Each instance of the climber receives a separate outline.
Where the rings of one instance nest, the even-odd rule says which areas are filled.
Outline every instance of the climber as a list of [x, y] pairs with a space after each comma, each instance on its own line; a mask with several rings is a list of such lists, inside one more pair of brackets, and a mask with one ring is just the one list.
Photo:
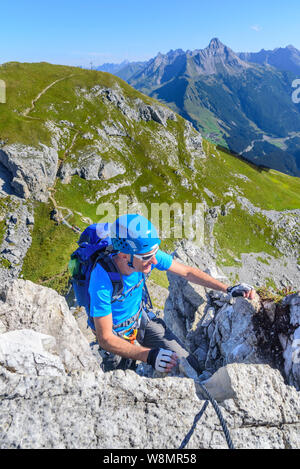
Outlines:
[[162, 252], [159, 248], [161, 241], [153, 224], [145, 218], [139, 215], [122, 215], [111, 225], [110, 236], [114, 252], [110, 255], [114, 264], [121, 275], [123, 284], [123, 293], [117, 301], [112, 301], [112, 285], [109, 275], [99, 263], [92, 271], [89, 285], [90, 307], [90, 314], [100, 347], [106, 352], [103, 364], [104, 372], [118, 368], [127, 369], [130, 363], [140, 361], [150, 364], [157, 371], [168, 372], [175, 366], [180, 358], [186, 358], [189, 363], [196, 371], [200, 372], [196, 358], [186, 350], [181, 342], [166, 326], [163, 320], [159, 318], [146, 306], [143, 287], [146, 278], [154, 268], [164, 271], [168, 271], [178, 275], [193, 283], [209, 288], [229, 293], [234, 296], [240, 295], [250, 299], [254, 299], [255, 291], [251, 286], [244, 284], [231, 287], [220, 282], [199, 269], [182, 264], [173, 259], [171, 255]]

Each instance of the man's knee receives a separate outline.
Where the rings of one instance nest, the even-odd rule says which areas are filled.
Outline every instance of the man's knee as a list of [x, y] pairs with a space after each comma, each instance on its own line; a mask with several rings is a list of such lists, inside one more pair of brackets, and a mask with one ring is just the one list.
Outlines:
[[141, 345], [152, 348], [163, 348], [174, 351], [179, 357], [183, 356], [186, 357], [190, 354], [185, 350], [184, 346], [175, 334], [168, 328], [163, 320], [159, 318], [156, 318], [148, 322]]
[[179, 359], [185, 358], [197, 373], [201, 373], [202, 371], [198, 361], [194, 355], [187, 351], [184, 345], [176, 335], [168, 328], [163, 320], [159, 318], [155, 318], [148, 323], [146, 329], [142, 345], [152, 348], [162, 348], [174, 351], [177, 355]]

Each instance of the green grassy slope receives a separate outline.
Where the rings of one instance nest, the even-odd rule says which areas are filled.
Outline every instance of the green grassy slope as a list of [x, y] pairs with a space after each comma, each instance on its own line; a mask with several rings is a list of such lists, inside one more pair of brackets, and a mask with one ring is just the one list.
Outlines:
[[[223, 206], [231, 200], [236, 206], [227, 216], [219, 216], [214, 228], [220, 265], [229, 265], [244, 252], [266, 252], [276, 256], [281, 255], [274, 246], [273, 229], [261, 215], [250, 216], [236, 200], [237, 194], [228, 195], [232, 188], [256, 206], [266, 210], [287, 210], [300, 208], [300, 180], [274, 171], [263, 171], [221, 150], [205, 140], [203, 144], [206, 158], [194, 161], [195, 169], [190, 169], [191, 156], [184, 140], [185, 122], [179, 115], [176, 121], [168, 120], [166, 127], [154, 121], [136, 121], [129, 118], [116, 106], [94, 95], [91, 91], [95, 86], [120, 89], [128, 104], [134, 106], [135, 100], [140, 99], [149, 105], [158, 102], [138, 92], [120, 79], [106, 73], [46, 64], [25, 64], [9, 63], [0, 67], [0, 78], [7, 82], [7, 105], [0, 107], [0, 140], [11, 143], [17, 142], [35, 146], [41, 143], [51, 145], [51, 134], [45, 123], [50, 121], [63, 132], [58, 145], [60, 164], [69, 163], [76, 166], [80, 153], [95, 145], [100, 145], [102, 157], [110, 161], [121, 162], [127, 172], [108, 181], [101, 180], [89, 181], [75, 175], [67, 185], [57, 178], [51, 197], [47, 204], [35, 203], [35, 224], [32, 235], [33, 241], [24, 262], [23, 277], [64, 292], [67, 284], [67, 265], [69, 256], [76, 246], [78, 235], [67, 227], [57, 223], [50, 216], [55, 204], [61, 207], [64, 214], [71, 209], [72, 215], [67, 221], [83, 230], [87, 225], [86, 217], [95, 222], [101, 219], [97, 209], [100, 203], [111, 202], [117, 205], [120, 195], [126, 195], [130, 201], [144, 203], [149, 210], [152, 203], [193, 203], [205, 201], [209, 207]], [[108, 123], [123, 129], [126, 135], [122, 137], [111, 137], [105, 144], [98, 130]], [[174, 239], [170, 238], [163, 241], [162, 248], [172, 251]], [[32, 102], [46, 87], [50, 87], [40, 97], [32, 108]], [[190, 183], [189, 189], [182, 184], [184, 178]], [[207, 194], [207, 190], [214, 194], [214, 201]], [[165, 281], [157, 276], [157, 281], [165, 285]], [[106, 196], [102, 193], [112, 190]]]

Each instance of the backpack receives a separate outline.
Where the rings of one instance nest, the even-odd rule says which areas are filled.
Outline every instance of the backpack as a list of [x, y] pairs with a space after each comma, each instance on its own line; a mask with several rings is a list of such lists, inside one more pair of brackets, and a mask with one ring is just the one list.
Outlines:
[[[112, 283], [113, 288], [112, 299], [112, 303], [116, 301], [125, 301], [122, 298], [124, 286], [121, 274], [111, 259], [110, 254], [116, 253], [112, 245], [110, 237], [107, 235], [109, 227], [108, 223], [99, 223], [91, 225], [84, 230], [81, 235], [78, 242], [79, 248], [72, 253], [68, 268], [71, 276], [71, 282], [78, 305], [85, 308], [88, 318], [88, 325], [94, 328], [94, 324], [93, 319], [90, 315], [90, 304], [89, 285], [91, 273], [98, 262], [107, 273]], [[143, 304], [152, 309], [152, 305], [149, 293], [146, 284], [146, 278], [149, 276], [143, 276], [142, 280], [136, 285], [130, 289], [130, 291], [138, 287], [143, 281]]]

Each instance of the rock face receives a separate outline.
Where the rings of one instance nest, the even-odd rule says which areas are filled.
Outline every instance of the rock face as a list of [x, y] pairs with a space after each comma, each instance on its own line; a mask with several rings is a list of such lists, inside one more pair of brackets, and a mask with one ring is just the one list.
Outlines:
[[[33, 209], [32, 204], [16, 197], [13, 197], [12, 210], [8, 212], [5, 221], [6, 232], [0, 246], [0, 253], [1, 259], [0, 268], [0, 284], [2, 284], [9, 278], [17, 278], [22, 270], [23, 261], [32, 241], [31, 233], [31, 229], [34, 223]], [[1, 268], [4, 265], [9, 265], [10, 269]]]
[[[50, 289], [22, 280], [9, 281], [0, 287], [0, 448], [75, 448], [178, 449], [184, 440], [188, 449], [213, 448], [226, 448], [227, 444], [219, 421], [211, 404], [207, 407], [200, 421], [192, 431], [193, 421], [205, 402], [199, 383], [181, 375], [156, 379], [143, 377], [131, 371], [102, 372], [89, 344], [90, 337], [81, 333], [63, 298]], [[300, 426], [300, 397], [295, 387], [285, 385], [281, 372], [261, 363], [235, 363], [222, 365], [216, 361], [217, 372], [203, 382], [211, 395], [218, 400], [223, 417], [226, 422], [235, 448], [300, 448], [299, 434]], [[192, 291], [192, 285], [186, 284], [182, 288], [178, 283], [177, 290], [185, 301], [190, 300], [189, 316], [192, 304], [196, 308], [203, 291]], [[293, 307], [292, 321], [298, 324], [298, 296], [286, 300]], [[215, 331], [220, 330], [222, 316], [226, 307], [213, 318]], [[253, 307], [243, 300], [248, 307], [240, 312], [242, 320]], [[200, 323], [204, 326], [206, 316], [200, 314]], [[187, 441], [186, 437], [191, 431], [191, 438]], [[197, 341], [187, 340], [195, 346]]]
[[54, 183], [57, 172], [58, 160], [58, 155], [56, 150], [41, 143], [39, 149], [19, 144], [4, 145], [0, 151], [0, 161], [4, 166], [11, 173], [12, 177], [11, 185], [19, 196], [27, 199], [31, 197], [36, 200], [43, 202], [48, 201], [48, 190]]
[[200, 133], [196, 132], [195, 131], [195, 130], [190, 122], [186, 121], [184, 135], [187, 149], [190, 153], [192, 157], [192, 160], [190, 165], [190, 169], [194, 170], [194, 163], [197, 158], [205, 159], [207, 157], [206, 156], [203, 150], [202, 143], [202, 137]]
[[[115, 448], [138, 449], [178, 449], [193, 425], [194, 419], [204, 403], [193, 380], [181, 378], [149, 379], [139, 377], [132, 371], [103, 374], [82, 372], [78, 377], [22, 375], [11, 372], [1, 366], [0, 371], [0, 397], [1, 401], [0, 420], [0, 448], [68, 448], [111, 449]], [[230, 380], [230, 398], [222, 402], [221, 411], [228, 426], [235, 448], [299, 448], [299, 397], [295, 389], [285, 386], [279, 372], [261, 365], [229, 365], [222, 371]], [[227, 447], [223, 433], [213, 408], [209, 405], [190, 439], [186, 449], [207, 448], [221, 449]]]
[[[165, 306], [165, 320], [168, 325], [185, 343], [193, 352], [201, 342], [203, 346], [203, 338], [199, 334], [199, 326], [205, 318], [205, 325], [207, 322], [207, 314], [210, 315], [209, 290], [199, 285], [192, 284], [182, 278], [168, 272], [168, 276], [170, 284], [169, 290], [170, 294]], [[208, 249], [204, 251], [190, 242], [185, 242], [175, 250], [174, 257], [176, 260], [185, 264], [196, 266], [205, 272], [221, 281], [229, 283], [225, 275], [216, 267], [214, 255], [212, 251]]]
[[283, 308], [288, 308], [290, 311], [290, 327], [288, 331], [284, 330], [281, 331], [279, 337], [281, 345], [284, 351], [284, 370], [288, 380], [288, 382], [300, 389], [300, 293], [295, 295], [291, 295], [285, 298], [283, 302]]
[[91, 181], [96, 180], [108, 180], [117, 176], [125, 173], [125, 168], [120, 164], [118, 164], [113, 161], [105, 161], [96, 147], [89, 147], [84, 150], [79, 151], [77, 155], [77, 163], [74, 167], [71, 163], [64, 163], [61, 167], [58, 174], [64, 183], [69, 183], [72, 176], [76, 174], [84, 179]]
[[54, 337], [38, 333], [31, 330], [18, 330], [0, 334], [0, 363], [7, 369], [14, 373], [21, 374], [26, 374], [40, 376], [57, 376], [66, 374], [63, 364], [59, 357]]
[[[7, 280], [0, 287], [0, 448], [145, 448], [178, 449], [185, 439], [188, 448], [226, 448], [227, 444], [219, 420], [210, 404], [187, 442], [185, 438], [191, 430], [196, 416], [206, 402], [199, 381], [183, 377], [182, 371], [190, 377], [184, 366], [176, 376], [154, 379], [129, 371], [102, 372], [98, 352], [91, 343], [93, 337], [82, 333], [65, 300], [52, 290], [23, 280]], [[199, 378], [219, 404], [235, 448], [300, 448], [299, 434], [300, 424], [299, 335], [300, 326], [299, 295], [289, 295], [279, 306], [263, 302], [257, 298], [251, 302], [241, 298], [232, 300], [224, 294], [204, 289], [178, 278], [173, 278], [171, 284], [165, 310], [165, 318], [174, 332], [181, 332], [181, 337], [203, 364], [204, 373]], [[183, 246], [177, 250], [176, 256], [191, 264], [200, 263], [203, 270], [221, 279], [224, 275], [215, 267], [213, 257], [208, 251], [200, 256], [198, 248], [186, 250]]]
[[[189, 283], [180, 277], [168, 274], [170, 282], [170, 295], [166, 303], [165, 312], [165, 319], [167, 323], [179, 336], [189, 350], [195, 354], [205, 370], [205, 375], [214, 373], [221, 367], [231, 363], [268, 364], [280, 370], [288, 383], [300, 390], [300, 313], [299, 309], [300, 301], [300, 293], [288, 296], [281, 302], [277, 304], [270, 300], [262, 301], [258, 296], [252, 301], [242, 298], [233, 299], [221, 292], [215, 292], [200, 286]], [[228, 284], [228, 279], [217, 269], [213, 256], [186, 242], [185, 248], [179, 248], [175, 253], [177, 260], [191, 263], [216, 278]]]
[[56, 351], [67, 373], [68, 372], [85, 369], [92, 370], [97, 370], [99, 366], [90, 349], [88, 343], [80, 331], [73, 316], [70, 312], [65, 299], [61, 297], [53, 290], [39, 286], [29, 281], [25, 281], [19, 279], [0, 286], [0, 330], [2, 333], [30, 329], [38, 333], [48, 335], [55, 338], [56, 346]]
[[299, 315], [300, 293], [288, 296], [279, 304], [269, 301], [261, 301], [258, 297], [252, 301], [241, 298], [236, 299], [232, 304], [224, 303], [219, 309], [216, 303], [221, 303], [217, 299], [215, 303], [215, 315], [209, 326], [205, 330], [208, 346], [208, 351], [205, 363], [205, 369], [213, 372], [220, 367], [229, 363], [265, 363], [279, 369], [289, 385], [295, 386], [300, 391], [300, 350], [299, 331], [300, 319]]

